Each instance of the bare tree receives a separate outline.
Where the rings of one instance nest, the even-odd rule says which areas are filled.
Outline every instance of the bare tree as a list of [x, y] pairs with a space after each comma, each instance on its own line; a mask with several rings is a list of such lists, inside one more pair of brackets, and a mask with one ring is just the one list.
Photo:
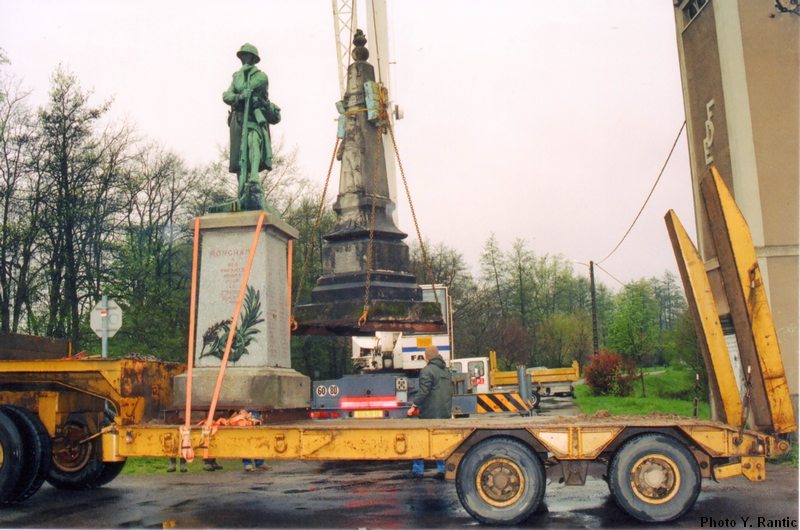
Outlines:
[[[32, 282], [36, 281], [33, 261], [35, 238], [38, 227], [41, 209], [41, 193], [36, 181], [31, 179], [30, 164], [34, 156], [34, 122], [32, 113], [25, 103], [29, 92], [22, 89], [20, 84], [15, 78], [4, 71], [0, 71], [0, 214], [2, 221], [0, 228], [0, 332], [17, 331], [22, 320], [25, 307], [30, 304]], [[7, 61], [0, 54], [0, 65]]]
[[36, 162], [37, 177], [47, 189], [45, 207], [47, 212], [42, 224], [46, 236], [44, 256], [48, 277], [48, 312], [46, 332], [50, 336], [71, 338], [76, 344], [79, 340], [82, 304], [92, 301], [100, 281], [104, 236], [114, 231], [107, 225], [118, 209], [114, 197], [131, 135], [126, 128], [108, 129], [102, 135], [95, 132], [100, 120], [111, 106], [109, 101], [94, 107], [89, 104], [90, 93], [83, 90], [74, 75], [59, 67], [52, 77], [48, 104], [39, 111], [39, 136], [41, 156]]

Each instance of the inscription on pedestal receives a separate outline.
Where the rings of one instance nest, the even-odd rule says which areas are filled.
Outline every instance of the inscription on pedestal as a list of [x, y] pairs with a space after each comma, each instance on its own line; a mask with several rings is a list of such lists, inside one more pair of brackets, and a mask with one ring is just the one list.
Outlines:
[[[287, 236], [268, 224], [260, 234], [250, 275], [240, 312], [237, 328], [229, 357], [229, 367], [290, 367], [290, 355], [287, 300], [288, 296], [286, 254]], [[219, 366], [223, 355], [248, 258], [255, 226], [246, 226], [203, 229], [201, 224], [200, 264], [198, 288], [197, 323], [195, 341], [195, 364], [199, 367]]]

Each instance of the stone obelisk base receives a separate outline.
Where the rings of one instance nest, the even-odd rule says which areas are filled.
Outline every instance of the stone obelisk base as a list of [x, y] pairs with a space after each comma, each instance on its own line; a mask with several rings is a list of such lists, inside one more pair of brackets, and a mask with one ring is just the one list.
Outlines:
[[[235, 408], [258, 409], [286, 409], [305, 408], [310, 406], [310, 378], [290, 368], [247, 367], [234, 367], [226, 369], [217, 408], [228, 409]], [[192, 403], [193, 407], [209, 407], [218, 376], [218, 368], [193, 368]], [[175, 407], [185, 407], [187, 375], [182, 374], [174, 378], [173, 393]]]

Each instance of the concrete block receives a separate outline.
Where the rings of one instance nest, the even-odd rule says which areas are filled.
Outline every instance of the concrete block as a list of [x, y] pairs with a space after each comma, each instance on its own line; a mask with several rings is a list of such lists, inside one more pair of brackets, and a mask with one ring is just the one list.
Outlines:
[[[226, 370], [218, 403], [219, 408], [249, 408], [286, 409], [305, 408], [310, 406], [310, 378], [290, 368], [263, 367], [249, 368], [232, 367]], [[193, 369], [192, 388], [192, 405], [201, 407], [209, 406], [218, 375], [218, 368], [200, 368]], [[174, 378], [173, 386], [174, 406], [179, 407], [185, 406], [187, 375], [182, 374]]]

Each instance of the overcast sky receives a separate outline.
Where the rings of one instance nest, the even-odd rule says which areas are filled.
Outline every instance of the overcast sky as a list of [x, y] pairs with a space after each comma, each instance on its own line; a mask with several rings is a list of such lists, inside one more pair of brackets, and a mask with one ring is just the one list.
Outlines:
[[[504, 250], [517, 238], [524, 239], [537, 254], [559, 254], [576, 263], [603, 259], [620, 240], [646, 197], [684, 120], [672, 3], [665, 0], [478, 1], [388, 0], [392, 97], [404, 109], [405, 118], [396, 124], [397, 140], [424, 237], [457, 248], [475, 270], [484, 241], [494, 232]], [[219, 146], [227, 144], [226, 111], [220, 96], [240, 64], [234, 53], [246, 41], [260, 49], [261, 67], [270, 77], [270, 96], [282, 109], [283, 121], [271, 130], [289, 148], [297, 148], [301, 171], [321, 187], [335, 138], [338, 81], [331, 0], [190, 1], [34, 1], [0, 0], [0, 46], [11, 61], [10, 69], [32, 91], [31, 104], [44, 103], [52, 73], [60, 62], [77, 75], [84, 88], [93, 90], [96, 103], [113, 97], [112, 117], [128, 119], [145, 136], [182, 155], [192, 165], [214, 160]], [[620, 280], [627, 281], [676, 270], [662, 216], [673, 207], [693, 235], [694, 226], [687, 144], [684, 133], [657, 189], [630, 236], [603, 267]], [[414, 230], [404, 196], [400, 195], [399, 226], [413, 237]], [[599, 278], [613, 289], [620, 285], [604, 274]]]

